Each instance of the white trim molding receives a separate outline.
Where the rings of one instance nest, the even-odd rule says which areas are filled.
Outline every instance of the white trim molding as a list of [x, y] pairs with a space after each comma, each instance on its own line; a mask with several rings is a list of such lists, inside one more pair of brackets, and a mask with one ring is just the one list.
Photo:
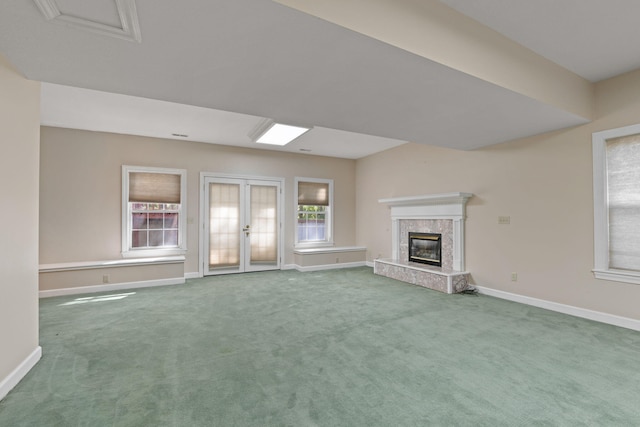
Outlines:
[[633, 330], [640, 331], [640, 320], [633, 319], [568, 305], [521, 295], [511, 293], [480, 286], [475, 286], [479, 294], [490, 296], [511, 301], [570, 315], [608, 324]]
[[38, 345], [8, 376], [0, 381], [0, 401], [18, 384], [37, 363], [41, 359], [42, 353], [42, 348]]
[[441, 206], [440, 213], [447, 215], [455, 213], [464, 217], [464, 207], [468, 199], [472, 197], [473, 193], [451, 192], [453, 193], [430, 194], [426, 195], [402, 197], [379, 199], [379, 203], [386, 204], [392, 207], [409, 206]]
[[105, 24], [79, 17], [62, 13], [59, 8], [55, 0], [33, 0], [37, 7], [46, 20], [63, 24], [79, 29], [89, 31], [97, 34], [134, 42], [141, 43], [142, 39], [135, 0], [114, 0], [117, 8], [121, 25], [120, 27]]
[[594, 235], [594, 267], [592, 271], [596, 279], [608, 280], [636, 284], [640, 284], [640, 271], [610, 269], [609, 250], [609, 221], [606, 144], [608, 139], [640, 134], [640, 124], [592, 133], [593, 165]]
[[601, 270], [593, 269], [592, 271], [594, 275], [597, 279], [607, 280], [621, 282], [635, 284], [640, 284], [640, 272], [627, 270], [623, 270], [611, 269]]
[[62, 263], [50, 264], [41, 264], [39, 267], [39, 273], [47, 272], [66, 271], [92, 269], [135, 266], [177, 263], [183, 263], [185, 260], [185, 256], [169, 256], [167, 257], [141, 258], [134, 258], [100, 261], [89, 261]]
[[186, 282], [184, 277], [178, 277], [174, 278], [169, 278], [145, 281], [127, 282], [111, 284], [73, 287], [48, 290], [43, 290], [39, 291], [39, 297], [44, 298], [60, 296], [106, 292], [141, 288], [162, 286], [183, 284]]

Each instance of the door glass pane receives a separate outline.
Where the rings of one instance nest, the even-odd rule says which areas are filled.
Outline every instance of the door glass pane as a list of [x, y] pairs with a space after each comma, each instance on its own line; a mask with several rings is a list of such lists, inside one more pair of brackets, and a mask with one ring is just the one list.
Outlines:
[[209, 199], [210, 203], [209, 210], [209, 269], [229, 267], [239, 267], [240, 261], [240, 186], [236, 184], [211, 183], [209, 187]]
[[278, 249], [277, 245], [278, 241], [277, 236], [277, 187], [269, 186], [251, 185], [250, 190], [250, 222], [251, 226], [250, 239], [250, 260], [252, 264], [276, 264]]

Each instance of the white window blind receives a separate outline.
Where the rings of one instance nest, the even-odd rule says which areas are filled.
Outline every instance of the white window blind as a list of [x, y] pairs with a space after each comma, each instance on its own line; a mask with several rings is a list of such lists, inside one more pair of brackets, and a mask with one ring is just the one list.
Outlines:
[[325, 182], [310, 182], [298, 181], [298, 204], [301, 205], [324, 206], [329, 206], [329, 184]]
[[606, 145], [607, 169], [608, 218], [609, 236], [609, 268], [640, 271], [640, 133], [616, 138], [608, 139]]

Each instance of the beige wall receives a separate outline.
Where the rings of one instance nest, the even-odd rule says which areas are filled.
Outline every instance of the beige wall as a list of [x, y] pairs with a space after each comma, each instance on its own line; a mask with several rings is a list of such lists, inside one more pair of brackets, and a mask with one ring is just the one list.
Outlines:
[[117, 259], [121, 258], [121, 164], [141, 166], [180, 168], [188, 170], [188, 218], [194, 219], [188, 226], [188, 253], [184, 272], [198, 272], [198, 253], [199, 175], [201, 171], [233, 174], [278, 177], [285, 178], [285, 264], [293, 264], [294, 217], [293, 185], [295, 176], [334, 179], [334, 198], [335, 216], [334, 233], [336, 245], [343, 246], [353, 245], [355, 241], [355, 161], [342, 159], [239, 148], [209, 144], [56, 128], [43, 127], [41, 131], [40, 264]]
[[[151, 281], [162, 281], [168, 279], [184, 278], [184, 266], [182, 262], [177, 263], [169, 263], [150, 265], [142, 265], [122, 267], [95, 268], [61, 271], [41, 272], [39, 276], [39, 287], [40, 291], [47, 291], [73, 288], [89, 286], [103, 286], [106, 284], [112, 284], [133, 283]], [[107, 281], [103, 280], [105, 275], [108, 275]]]
[[313, 253], [301, 254], [299, 253], [295, 254], [295, 265], [302, 267], [309, 267], [333, 265], [337, 267], [341, 264], [358, 263], [364, 264], [365, 258], [366, 257], [365, 250], [360, 251], [349, 251], [325, 253]]
[[17, 73], [0, 54], [0, 125], [2, 129], [0, 165], [0, 193], [3, 199], [0, 214], [0, 222], [3, 226], [0, 242], [0, 336], [0, 383], [38, 347], [38, 212], [39, 114], [39, 83], [29, 81]]
[[[591, 132], [640, 123], [640, 71], [596, 84], [596, 120], [588, 125], [502, 144], [474, 151], [464, 152], [413, 144], [401, 146], [357, 161], [357, 244], [368, 247], [368, 260], [391, 255], [390, 218], [388, 208], [376, 202], [381, 198], [461, 191], [475, 194], [467, 206], [466, 235], [466, 266], [475, 284], [495, 289], [640, 320], [640, 286], [594, 279], [591, 270], [593, 266], [593, 212]], [[511, 216], [511, 225], [498, 225], [497, 216]], [[511, 272], [518, 272], [518, 282], [510, 282]]]

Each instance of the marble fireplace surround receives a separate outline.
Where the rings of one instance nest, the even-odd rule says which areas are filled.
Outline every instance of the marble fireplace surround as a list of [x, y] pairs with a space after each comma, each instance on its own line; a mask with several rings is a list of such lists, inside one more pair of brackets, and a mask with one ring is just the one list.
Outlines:
[[[380, 199], [379, 203], [386, 204], [390, 207], [392, 226], [392, 259], [375, 259], [374, 264], [374, 273], [447, 293], [459, 292], [469, 287], [469, 273], [464, 270], [464, 226], [466, 202], [473, 194], [457, 192], [455, 193], [435, 194], [396, 198]], [[438, 267], [408, 262], [408, 231], [434, 233], [442, 234], [442, 267]]]

